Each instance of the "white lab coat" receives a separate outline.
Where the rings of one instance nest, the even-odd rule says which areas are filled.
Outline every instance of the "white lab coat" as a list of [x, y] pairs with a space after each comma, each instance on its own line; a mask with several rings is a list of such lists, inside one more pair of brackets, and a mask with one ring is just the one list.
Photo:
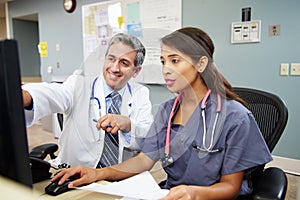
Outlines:
[[[27, 126], [31, 126], [41, 118], [53, 113], [64, 113], [64, 126], [63, 131], [59, 140], [59, 153], [57, 158], [51, 161], [57, 165], [63, 163], [71, 164], [71, 166], [80, 164], [91, 167], [96, 167], [100, 159], [102, 152], [105, 132], [102, 130], [98, 131], [95, 127], [96, 123], [92, 121], [90, 114], [89, 107], [93, 81], [96, 77], [86, 77], [79, 75], [72, 75], [63, 84], [55, 83], [50, 84], [46, 83], [31, 83], [23, 85], [23, 89], [28, 91], [32, 95], [34, 106], [32, 111], [25, 110], [25, 114]], [[151, 111], [152, 107], [149, 97], [149, 92], [148, 88], [137, 83], [130, 83], [131, 93], [126, 85], [122, 99], [121, 114], [130, 117], [131, 121], [131, 131], [127, 133], [119, 131], [119, 162], [122, 162], [123, 151], [124, 147], [139, 151], [142, 145], [141, 138], [145, 137], [153, 119]], [[96, 97], [101, 101], [101, 114], [106, 113], [105, 100], [102, 81], [103, 77], [99, 76], [94, 89]], [[130, 139], [125, 140], [125, 135], [128, 139], [128, 133]]]

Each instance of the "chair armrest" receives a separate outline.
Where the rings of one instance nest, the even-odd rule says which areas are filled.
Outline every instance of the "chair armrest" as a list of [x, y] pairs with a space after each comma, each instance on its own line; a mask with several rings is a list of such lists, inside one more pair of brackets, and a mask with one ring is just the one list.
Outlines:
[[275, 167], [270, 167], [266, 169], [265, 169], [261, 175], [258, 179], [256, 183], [253, 187], [253, 191], [252, 195], [253, 199], [259, 200], [264, 199], [271, 199], [276, 200], [274, 199], [283, 200], [285, 199], [285, 197], [287, 189], [287, 178], [285, 173], [282, 169]]
[[58, 149], [58, 145], [54, 143], [50, 143], [46, 144], [43, 144], [33, 148], [29, 154], [30, 157], [38, 158], [42, 160], [46, 158], [47, 155], [50, 155], [51, 160], [52, 159], [56, 158], [56, 155], [54, 154]]
[[43, 160], [33, 157], [29, 157], [30, 161], [30, 165], [32, 174], [32, 179], [33, 183], [35, 183], [49, 179], [47, 180], [49, 180], [52, 174], [50, 171], [51, 165], [47, 161]]

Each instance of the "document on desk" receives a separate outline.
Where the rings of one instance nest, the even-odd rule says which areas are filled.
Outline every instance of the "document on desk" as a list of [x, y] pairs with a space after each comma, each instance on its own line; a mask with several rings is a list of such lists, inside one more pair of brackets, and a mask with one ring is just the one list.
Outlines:
[[122, 199], [131, 200], [137, 199], [152, 200], [156, 200], [161, 198], [167, 195], [169, 191], [160, 188], [152, 176], [149, 171], [147, 171], [142, 173], [121, 181], [108, 183], [108, 184], [97, 183], [93, 183], [85, 186], [79, 187], [77, 189], [87, 190], [97, 192], [114, 195], [125, 197]]

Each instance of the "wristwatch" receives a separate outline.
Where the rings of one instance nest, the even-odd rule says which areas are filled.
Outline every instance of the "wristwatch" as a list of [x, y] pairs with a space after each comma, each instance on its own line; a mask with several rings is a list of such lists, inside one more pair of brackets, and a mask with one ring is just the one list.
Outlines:
[[69, 13], [71, 13], [75, 10], [76, 6], [76, 0], [64, 0], [63, 2], [63, 6], [65, 10]]

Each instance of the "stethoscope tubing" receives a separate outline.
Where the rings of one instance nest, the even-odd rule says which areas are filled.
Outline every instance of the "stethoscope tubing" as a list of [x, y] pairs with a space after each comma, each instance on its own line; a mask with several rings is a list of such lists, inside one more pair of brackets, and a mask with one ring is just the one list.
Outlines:
[[[222, 105], [221, 104], [221, 98], [220, 94], [217, 94], [217, 107], [216, 116], [214, 121], [212, 130], [212, 134], [209, 146], [207, 148], [205, 143], [206, 139], [207, 132], [206, 125], [206, 116], [205, 118], [206, 103], [208, 98], [211, 93], [211, 89], [209, 89], [203, 99], [201, 104], [201, 108], [202, 112], [201, 112], [203, 123], [203, 138], [202, 143], [203, 147], [202, 148], [197, 146], [198, 145], [193, 145], [193, 147], [199, 150], [210, 153], [219, 152], [223, 150], [220, 148], [213, 150], [212, 149], [217, 123], [221, 110]], [[171, 126], [171, 122], [173, 117], [175, 113], [175, 110], [184, 92], [180, 92], [178, 96], [176, 98], [174, 102], [169, 116], [167, 129], [166, 134], [165, 154], [166, 157], [170, 157], [170, 144]]]
[[165, 154], [168, 155], [170, 152], [170, 143], [171, 127], [171, 121], [173, 117], [173, 116], [175, 113], [176, 106], [178, 105], [179, 101], [180, 100], [182, 95], [183, 95], [183, 92], [180, 92], [178, 96], [177, 96], [175, 100], [169, 117], [167, 129], [166, 140], [165, 150]]
[[[92, 90], [90, 100], [96, 100], [98, 104], [99, 112], [101, 109], [101, 104], [99, 98], [95, 97], [94, 93], [95, 89], [95, 84], [98, 79], [98, 77], [96, 77], [93, 82], [92, 86]], [[132, 92], [130, 84], [127, 82], [127, 86], [130, 94], [132, 98]], [[132, 105], [132, 103], [129, 103], [128, 106], [131, 107]], [[129, 115], [130, 117], [130, 114]]]

